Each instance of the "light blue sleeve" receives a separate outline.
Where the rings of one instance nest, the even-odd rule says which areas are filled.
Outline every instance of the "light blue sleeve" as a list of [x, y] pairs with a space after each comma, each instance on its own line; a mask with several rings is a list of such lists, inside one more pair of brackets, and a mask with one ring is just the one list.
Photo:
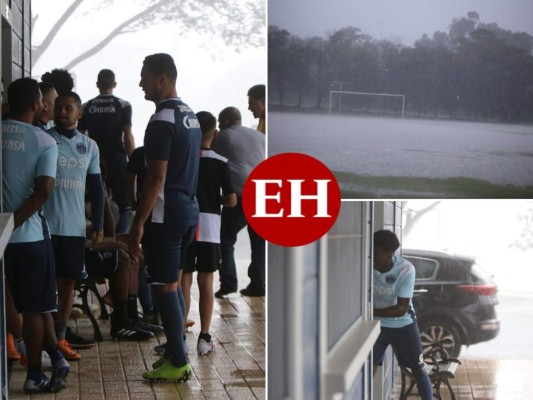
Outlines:
[[90, 144], [92, 149], [91, 154], [91, 158], [88, 169], [88, 174], [99, 174], [101, 173], [100, 166], [100, 162], [99, 149], [95, 142], [92, 139]]
[[403, 298], [412, 298], [414, 289], [415, 279], [415, 271], [411, 265], [407, 271], [400, 274], [400, 280], [399, 282], [397, 296]]
[[37, 165], [37, 177], [44, 176], [56, 178], [57, 167], [58, 153], [58, 148], [55, 142], [52, 143], [54, 144], [41, 147], [39, 159]]

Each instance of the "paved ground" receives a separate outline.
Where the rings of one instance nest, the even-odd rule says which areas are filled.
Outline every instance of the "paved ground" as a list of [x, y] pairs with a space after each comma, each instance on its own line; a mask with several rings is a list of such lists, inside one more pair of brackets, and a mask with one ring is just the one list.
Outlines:
[[[10, 365], [9, 400], [30, 399], [52, 399], [85, 400], [108, 399], [118, 400], [127, 399], [214, 399], [265, 399], [265, 298], [247, 298], [237, 294], [233, 294], [222, 300], [216, 299], [211, 333], [216, 346], [215, 352], [208, 356], [198, 356], [194, 350], [199, 330], [198, 305], [198, 291], [193, 284], [193, 302], [190, 318], [198, 321], [187, 335], [187, 341], [191, 350], [189, 356], [194, 374], [193, 379], [187, 383], [173, 384], [151, 384], [143, 380], [141, 376], [157, 358], [152, 348], [164, 339], [164, 335], [147, 342], [116, 342], [109, 337], [109, 321], [99, 321], [105, 339], [94, 348], [89, 350], [81, 350], [82, 359], [78, 362], [71, 362], [72, 369], [68, 379], [68, 388], [57, 394], [42, 394], [31, 396], [25, 394], [22, 389], [26, 371], [17, 362]], [[249, 283], [246, 274], [249, 261], [249, 243], [243, 230], [240, 236], [236, 252], [239, 274], [239, 283], [243, 289]], [[78, 332], [88, 336], [93, 333], [87, 318], [81, 318], [77, 323]]]
[[[528, 400], [533, 398], [529, 384], [529, 380], [533, 371], [533, 360], [464, 360], [458, 368], [456, 372], [456, 378], [450, 381], [454, 389], [457, 400]], [[395, 386], [394, 399], [399, 399], [399, 386]], [[452, 397], [448, 395], [444, 395], [442, 400], [448, 400]], [[413, 399], [418, 398], [417, 394], [409, 397], [409, 399]]]

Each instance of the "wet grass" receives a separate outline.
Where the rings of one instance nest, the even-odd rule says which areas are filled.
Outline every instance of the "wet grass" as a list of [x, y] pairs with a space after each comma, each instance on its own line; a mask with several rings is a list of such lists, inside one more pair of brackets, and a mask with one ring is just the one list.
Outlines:
[[486, 181], [462, 177], [444, 179], [413, 177], [375, 176], [363, 175], [334, 171], [336, 177], [340, 186], [343, 199], [402, 199], [425, 198], [462, 198], [485, 199], [501, 199], [506, 198], [515, 199], [533, 198], [533, 186], [524, 187], [509, 185], [499, 185]]

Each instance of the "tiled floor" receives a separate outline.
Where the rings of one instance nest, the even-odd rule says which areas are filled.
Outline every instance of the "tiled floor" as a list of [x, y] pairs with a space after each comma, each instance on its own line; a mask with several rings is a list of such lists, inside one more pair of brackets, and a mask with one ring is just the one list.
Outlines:
[[[30, 399], [57, 399], [80, 400], [110, 399], [114, 400], [131, 399], [211, 399], [265, 399], [265, 298], [248, 298], [235, 293], [224, 299], [216, 299], [211, 331], [215, 344], [215, 351], [208, 356], [198, 356], [194, 350], [199, 329], [199, 321], [197, 301], [198, 297], [197, 285], [193, 283], [193, 303], [191, 309], [190, 318], [198, 322], [187, 335], [187, 341], [191, 350], [189, 354], [190, 362], [194, 372], [192, 381], [178, 384], [150, 383], [143, 380], [141, 376], [158, 357], [153, 351], [153, 347], [164, 340], [164, 335], [147, 342], [116, 342], [109, 337], [109, 321], [99, 321], [105, 339], [94, 348], [89, 350], [81, 350], [82, 359], [78, 362], [71, 362], [72, 369], [68, 379], [68, 387], [59, 393], [29, 396], [23, 392], [22, 387], [25, 377], [25, 371], [17, 362], [10, 365], [9, 400]], [[237, 258], [240, 286], [245, 287], [249, 281], [246, 275], [249, 260], [245, 241], [246, 237], [239, 235], [239, 240], [244, 241], [237, 249]], [[78, 332], [86, 334], [91, 332], [88, 319], [78, 319]]]
[[[533, 360], [462, 360], [462, 365], [459, 366], [456, 372], [456, 378], [450, 381], [455, 393], [457, 400], [528, 400], [533, 398], [532, 390], [529, 385], [533, 369]], [[399, 399], [399, 387], [395, 387], [395, 399]], [[447, 396], [443, 396], [443, 400], [447, 400], [452, 397]], [[414, 394], [411, 398], [418, 398]]]

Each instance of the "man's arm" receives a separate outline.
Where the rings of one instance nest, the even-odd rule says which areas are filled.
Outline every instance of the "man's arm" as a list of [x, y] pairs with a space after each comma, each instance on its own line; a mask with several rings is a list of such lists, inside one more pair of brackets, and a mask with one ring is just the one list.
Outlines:
[[55, 179], [48, 176], [41, 176], [36, 178], [34, 191], [14, 214], [14, 225], [15, 229], [21, 225], [44, 205], [50, 196], [54, 187]]
[[398, 297], [396, 305], [381, 309], [374, 308], [373, 311], [374, 317], [400, 317], [406, 314], [409, 306], [410, 300], [409, 298], [404, 298]]
[[147, 173], [143, 185], [141, 198], [133, 221], [129, 236], [128, 244], [130, 255], [136, 260], [140, 254], [140, 250], [139, 246], [143, 235], [143, 227], [154, 207], [160, 192], [163, 187], [168, 165], [168, 160], [148, 160], [147, 165]]
[[129, 158], [130, 158], [132, 154], [135, 149], [135, 142], [134, 137], [132, 133], [132, 129], [131, 125], [124, 125], [123, 130], [123, 138], [126, 152]]

